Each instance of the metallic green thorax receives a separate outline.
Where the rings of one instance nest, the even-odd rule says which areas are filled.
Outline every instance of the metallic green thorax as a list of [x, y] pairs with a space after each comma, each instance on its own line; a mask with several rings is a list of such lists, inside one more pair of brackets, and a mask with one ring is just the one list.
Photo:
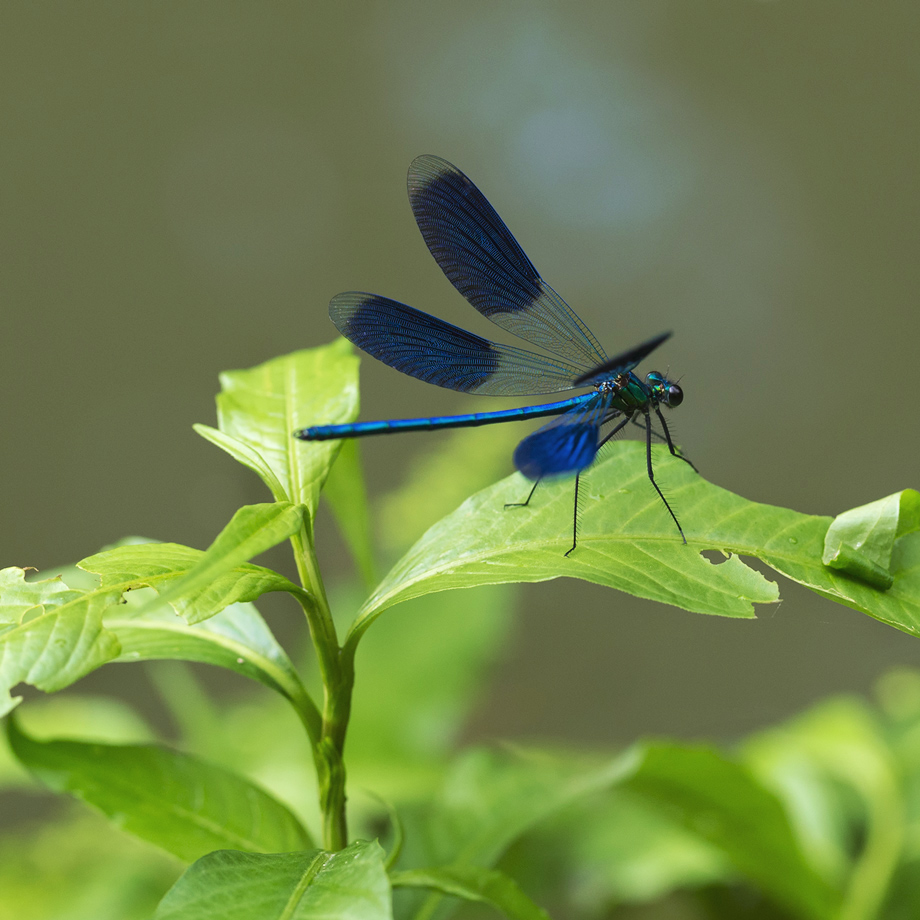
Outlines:
[[603, 393], [606, 387], [612, 395], [610, 406], [627, 414], [639, 411], [644, 412], [660, 403], [674, 408], [682, 402], [683, 394], [679, 387], [657, 372], [648, 373], [645, 383], [632, 373], [628, 372], [618, 376], [611, 381], [606, 381], [598, 386], [599, 392]]

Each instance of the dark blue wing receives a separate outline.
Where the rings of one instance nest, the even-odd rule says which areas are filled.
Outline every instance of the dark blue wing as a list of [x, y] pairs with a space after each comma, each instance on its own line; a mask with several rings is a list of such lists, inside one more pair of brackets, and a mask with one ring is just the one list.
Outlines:
[[593, 385], [601, 380], [611, 378], [632, 370], [649, 354], [673, 334], [669, 332], [665, 332], [593, 368], [588, 372], [577, 377], [575, 381], [575, 385], [584, 386]]
[[396, 301], [377, 295], [358, 292], [347, 292], [335, 296], [329, 304], [330, 317], [340, 332], [359, 348], [393, 368], [423, 381], [459, 391], [492, 395], [534, 395], [558, 392], [573, 388], [573, 380], [581, 370], [558, 359], [552, 359], [521, 349], [492, 342]]
[[462, 295], [484, 316], [516, 335], [562, 357], [584, 370], [606, 361], [606, 355], [592, 333], [555, 291], [546, 284], [484, 195], [460, 170], [441, 158], [424, 154], [415, 159], [409, 167], [408, 187], [411, 206], [425, 242], [444, 273]]
[[546, 477], [576, 474], [591, 465], [597, 452], [600, 427], [609, 405], [609, 399], [600, 395], [554, 419], [521, 441], [514, 452], [514, 462], [517, 468], [532, 481]]

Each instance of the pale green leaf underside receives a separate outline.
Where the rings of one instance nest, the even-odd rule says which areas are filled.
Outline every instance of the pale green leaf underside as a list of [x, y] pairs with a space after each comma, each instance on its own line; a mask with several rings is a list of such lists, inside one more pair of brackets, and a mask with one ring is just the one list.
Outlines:
[[840, 570], [881, 590], [889, 590], [894, 580], [889, 568], [896, 539], [920, 529], [920, 494], [911, 488], [895, 494], [838, 515], [829, 527], [825, 539], [822, 561], [833, 568]]
[[281, 803], [243, 777], [193, 757], [156, 745], [111, 745], [70, 741], [37, 742], [24, 734], [11, 721], [8, 730], [11, 746], [19, 760], [56, 792], [67, 792], [99, 809], [126, 830], [161, 847], [188, 862], [218, 848], [227, 847], [263, 852], [299, 849], [310, 845], [309, 837], [293, 814]]
[[[78, 562], [79, 569], [101, 576], [100, 587], [104, 589], [115, 588], [122, 592], [148, 586], [162, 595], [187, 578], [216, 557], [226, 561], [233, 547], [227, 542], [208, 552], [173, 543], [152, 543], [124, 546], [99, 553]], [[175, 611], [192, 623], [207, 619], [232, 604], [254, 600], [263, 594], [273, 591], [297, 591], [296, 585], [272, 570], [246, 562], [242, 562], [217, 572], [215, 568], [207, 569], [197, 588], [190, 580], [185, 582], [188, 587], [169, 602]], [[292, 512], [282, 522], [281, 531], [299, 525], [299, 516]], [[240, 541], [241, 553], [235, 554], [234, 559], [247, 554], [248, 548]], [[256, 506], [282, 509], [289, 506]]]
[[[40, 596], [47, 606], [30, 608], [19, 625], [11, 626], [0, 634], [0, 717], [12, 710], [22, 698], [12, 698], [8, 691], [20, 682], [25, 682], [47, 692], [53, 692], [64, 688], [118, 655], [121, 649], [116, 636], [102, 625], [102, 615], [107, 606], [117, 599], [119, 592], [111, 591], [82, 595], [75, 592], [60, 592], [57, 579], [38, 583], [39, 592], [43, 585], [47, 593]], [[64, 603], [57, 602], [75, 593], [75, 598]]]
[[391, 920], [390, 889], [383, 862], [383, 851], [377, 843], [357, 841], [336, 854], [316, 850], [269, 854], [244, 853], [225, 850], [209, 854], [191, 866], [164, 898], [153, 920], [334, 920]]
[[[305, 690], [293, 666], [250, 601], [268, 591], [304, 591], [271, 570], [236, 560], [282, 540], [303, 521], [301, 508], [282, 503], [242, 508], [207, 552], [175, 544], [142, 543], [119, 546], [81, 561], [81, 569], [100, 576], [100, 586], [89, 590], [70, 588], [58, 578], [26, 583], [23, 569], [8, 569], [1, 572], [7, 616], [16, 618], [0, 633], [0, 694], [0, 715], [18, 703], [7, 694], [12, 686], [23, 681], [49, 692], [64, 688], [110, 660], [130, 661], [169, 658], [202, 662], [226, 667], [282, 693], [303, 710], [311, 708]], [[159, 599], [134, 601], [134, 589], [149, 587], [169, 597], [178, 585], [171, 606], [194, 623], [206, 619], [204, 625], [189, 625]]]
[[[104, 624], [121, 642], [120, 661], [172, 659], [195, 661], [222, 666], [267, 685], [299, 705], [306, 705], [306, 692], [296, 670], [251, 601], [270, 591], [301, 591], [292, 582], [270, 569], [236, 560], [284, 538], [284, 534], [300, 526], [301, 516], [297, 506], [281, 503], [241, 508], [207, 552], [177, 544], [157, 543], [135, 544], [109, 549], [79, 562], [80, 569], [99, 575], [102, 589], [127, 595], [129, 603], [113, 606], [106, 612]], [[133, 602], [132, 590], [143, 587], [152, 588], [162, 596], [156, 602]]]
[[288, 698], [299, 707], [308, 707], [306, 691], [293, 664], [279, 644], [254, 606], [248, 603], [238, 603], [230, 606], [205, 622], [191, 627], [166, 605], [150, 607], [140, 616], [132, 613], [130, 605], [111, 606], [104, 619], [105, 626], [120, 641], [121, 653], [116, 660], [127, 662], [150, 660], [180, 660], [200, 662], [226, 668], [263, 684]]
[[[504, 508], [505, 504], [523, 500], [530, 484], [516, 474], [477, 494], [431, 528], [395, 566], [365, 604], [354, 628], [360, 633], [384, 608], [425, 593], [486, 583], [537, 582], [559, 577], [579, 578], [696, 612], [741, 617], [754, 616], [752, 604], [778, 601], [778, 587], [742, 562], [739, 556], [756, 556], [778, 571], [824, 595], [920, 636], [920, 533], [908, 533], [895, 542], [891, 565], [895, 585], [885, 593], [831, 570], [822, 563], [823, 540], [831, 519], [752, 502], [707, 482], [684, 463], [658, 448], [655, 452], [656, 475], [685, 530], [688, 542], [685, 546], [647, 478], [644, 445], [634, 442], [615, 443], [582, 478], [577, 549], [568, 557], [563, 554], [571, 546], [573, 495], [572, 480], [541, 484], [527, 508]], [[732, 556], [718, 565], [700, 554], [704, 550], [718, 550]]]
[[218, 426], [225, 438], [202, 426], [197, 431], [259, 474], [277, 499], [307, 505], [311, 519], [315, 512], [320, 489], [341, 446], [337, 441], [308, 443], [293, 438], [293, 431], [311, 424], [352, 421], [358, 412], [357, 359], [346, 339], [339, 339], [327, 346], [296, 352], [248, 369], [226, 372], [220, 375], [221, 391], [217, 396]]
[[[302, 527], [304, 506], [282, 502], [244, 506], [239, 509], [207, 550], [201, 553], [173, 544], [164, 544], [171, 548], [158, 555], [157, 544], [118, 548], [82, 561], [79, 567], [92, 571], [102, 570], [114, 584], [147, 585], [157, 590], [160, 601], [169, 603], [192, 624], [212, 616], [231, 603], [253, 600], [267, 591], [285, 590], [303, 594], [303, 590], [271, 570], [244, 564], [250, 559], [266, 551], [299, 531]], [[131, 582], [130, 564], [151, 569], [150, 574]]]
[[51, 578], [40, 581], [25, 581], [25, 569], [17, 567], [8, 567], [0, 571], [0, 626], [20, 624], [26, 612], [38, 606], [51, 607], [60, 606], [81, 596], [81, 592], [72, 589], [58, 577]]

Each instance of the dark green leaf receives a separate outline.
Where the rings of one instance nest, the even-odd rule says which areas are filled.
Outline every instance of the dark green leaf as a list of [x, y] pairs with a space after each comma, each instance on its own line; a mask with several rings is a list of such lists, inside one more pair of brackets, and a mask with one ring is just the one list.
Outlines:
[[749, 770], [712, 749], [671, 744], [656, 744], [647, 747], [640, 765], [625, 787], [657, 803], [684, 826], [718, 848], [733, 867], [767, 894], [798, 916], [812, 920], [824, 920], [831, 916], [839, 899], [830, 886], [815, 870], [806, 857], [777, 797], [757, 781]]
[[383, 850], [374, 842], [356, 842], [336, 854], [316, 850], [296, 853], [261, 854], [221, 851], [209, 854], [191, 866], [161, 902], [153, 920], [391, 920], [390, 889], [383, 863]]
[[530, 899], [511, 878], [501, 872], [470, 865], [454, 865], [441, 867], [401, 871], [391, 874], [391, 883], [396, 887], [414, 887], [427, 888], [466, 900], [488, 903], [513, 920], [549, 920], [549, 916]]
[[222, 846], [261, 852], [300, 849], [310, 845], [309, 837], [294, 815], [280, 802], [244, 778], [190, 756], [155, 745], [110, 745], [69, 741], [38, 742], [21, 732], [10, 718], [8, 726], [9, 744], [20, 761], [53, 790], [72, 794], [102, 811], [126, 830], [157, 845], [188, 862]]

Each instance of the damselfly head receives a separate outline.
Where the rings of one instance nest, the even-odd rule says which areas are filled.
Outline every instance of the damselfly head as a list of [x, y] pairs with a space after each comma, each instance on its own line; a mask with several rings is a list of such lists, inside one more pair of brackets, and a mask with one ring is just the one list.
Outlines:
[[652, 399], [671, 408], [675, 408], [681, 404], [683, 399], [683, 391], [679, 385], [669, 380], [658, 372], [650, 372], [645, 379], [650, 390]]

